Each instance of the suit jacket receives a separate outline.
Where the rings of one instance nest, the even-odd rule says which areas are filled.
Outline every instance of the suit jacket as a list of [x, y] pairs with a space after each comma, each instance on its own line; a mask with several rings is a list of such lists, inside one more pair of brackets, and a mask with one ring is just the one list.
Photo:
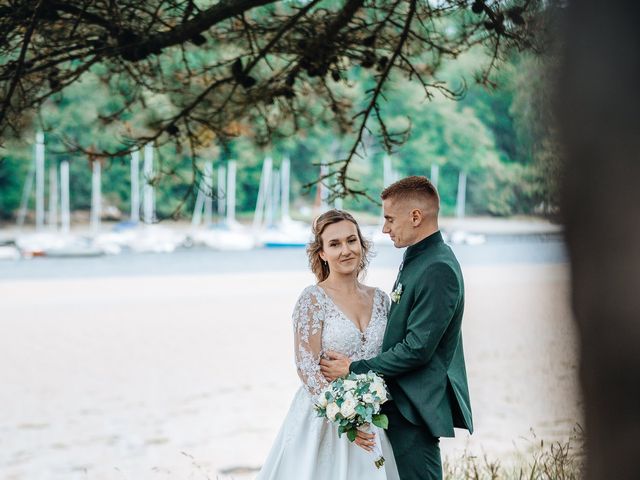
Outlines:
[[414, 425], [425, 425], [434, 437], [454, 437], [454, 427], [473, 431], [472, 419], [463, 350], [461, 327], [464, 305], [464, 287], [462, 273], [457, 259], [438, 231], [407, 249], [394, 289], [402, 284], [402, 292], [398, 301], [392, 301], [381, 352], [374, 358], [352, 362], [349, 370], [356, 373], [364, 373], [372, 370], [384, 376], [393, 400], [401, 414]]

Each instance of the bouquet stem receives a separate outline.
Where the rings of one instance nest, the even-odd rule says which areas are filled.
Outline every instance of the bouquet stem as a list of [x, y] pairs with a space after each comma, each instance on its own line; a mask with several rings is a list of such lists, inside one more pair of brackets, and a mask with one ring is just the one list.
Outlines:
[[375, 466], [379, 469], [384, 465], [385, 459], [382, 453], [380, 434], [381, 433], [378, 428], [370, 424], [366, 423], [358, 427], [358, 430], [368, 433], [375, 433], [373, 451], [371, 452], [374, 457], [374, 462]]

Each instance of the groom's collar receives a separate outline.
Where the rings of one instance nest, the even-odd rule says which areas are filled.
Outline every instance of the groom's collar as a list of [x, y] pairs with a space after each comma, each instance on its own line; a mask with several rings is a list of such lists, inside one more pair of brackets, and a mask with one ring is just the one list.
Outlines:
[[436, 244], [444, 242], [441, 233], [439, 230], [426, 237], [415, 244], [408, 247], [405, 253], [404, 258], [405, 261], [412, 257], [416, 256], [426, 250], [430, 247]]

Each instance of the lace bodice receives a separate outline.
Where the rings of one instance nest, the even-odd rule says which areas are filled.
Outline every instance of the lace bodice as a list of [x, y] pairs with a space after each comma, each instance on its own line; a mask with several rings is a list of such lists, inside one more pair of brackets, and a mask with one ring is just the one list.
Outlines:
[[319, 285], [313, 285], [304, 289], [297, 301], [293, 314], [293, 320], [295, 344], [295, 357], [298, 374], [309, 393], [315, 397], [328, 383], [320, 372], [319, 363], [322, 354], [327, 351], [334, 351], [348, 356], [352, 361], [371, 358], [379, 353], [386, 325], [389, 306], [388, 296], [381, 290], [376, 288], [374, 295], [372, 315], [366, 330], [362, 332], [337, 306], [324, 290]]

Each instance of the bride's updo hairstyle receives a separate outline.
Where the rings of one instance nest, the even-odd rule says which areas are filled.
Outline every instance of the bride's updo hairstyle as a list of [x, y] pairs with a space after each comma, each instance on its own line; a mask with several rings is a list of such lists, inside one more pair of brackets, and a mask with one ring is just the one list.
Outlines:
[[357, 233], [362, 251], [362, 255], [357, 273], [359, 275], [365, 271], [369, 263], [369, 258], [371, 246], [370, 242], [364, 239], [358, 224], [352, 215], [347, 212], [342, 210], [332, 209], [322, 214], [315, 219], [312, 226], [313, 240], [307, 245], [307, 253], [309, 261], [309, 265], [319, 282], [324, 281], [329, 275], [329, 267], [327, 263], [323, 261], [319, 255], [323, 248], [322, 240], [321, 236], [327, 226], [345, 220], [353, 223], [356, 227]]

